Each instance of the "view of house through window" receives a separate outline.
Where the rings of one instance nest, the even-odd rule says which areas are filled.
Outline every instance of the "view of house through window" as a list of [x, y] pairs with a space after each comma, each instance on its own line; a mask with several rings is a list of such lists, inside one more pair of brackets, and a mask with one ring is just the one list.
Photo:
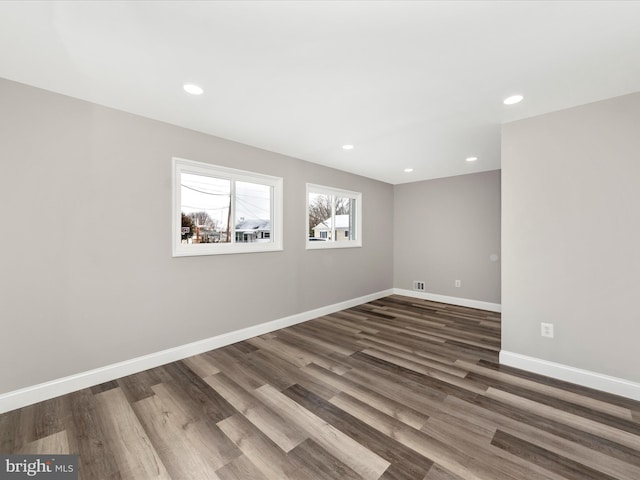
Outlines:
[[[179, 231], [175, 233], [179, 241], [174, 247], [174, 255], [196, 255], [222, 253], [233, 253], [281, 248], [281, 240], [273, 229], [276, 204], [281, 211], [282, 180], [275, 178], [183, 160], [176, 160], [175, 184], [175, 199], [180, 218]], [[248, 246], [240, 248], [244, 244], [255, 245], [256, 250]]]
[[[361, 246], [361, 241], [359, 231], [360, 194], [356, 192], [345, 192], [326, 187], [307, 185], [308, 215], [308, 248], [320, 248], [340, 246]], [[342, 245], [333, 245], [339, 241]]]
[[234, 223], [235, 227], [235, 238], [236, 242], [271, 242], [271, 214], [270, 210], [271, 200], [271, 186], [239, 181], [236, 184], [235, 198], [236, 202], [235, 217]]
[[[235, 182], [225, 179], [187, 173], [181, 173], [181, 239], [183, 244], [216, 243], [226, 243], [271, 242], [271, 186], [239, 181]], [[231, 211], [234, 210], [233, 221], [231, 222]], [[235, 191], [232, 196], [232, 185]]]

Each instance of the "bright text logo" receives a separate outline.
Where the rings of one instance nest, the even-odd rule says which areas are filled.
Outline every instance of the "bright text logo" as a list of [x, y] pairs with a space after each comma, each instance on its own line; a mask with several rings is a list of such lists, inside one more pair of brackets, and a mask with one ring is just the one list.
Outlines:
[[78, 480], [78, 455], [0, 455], [0, 480], [38, 479], [57, 480]]

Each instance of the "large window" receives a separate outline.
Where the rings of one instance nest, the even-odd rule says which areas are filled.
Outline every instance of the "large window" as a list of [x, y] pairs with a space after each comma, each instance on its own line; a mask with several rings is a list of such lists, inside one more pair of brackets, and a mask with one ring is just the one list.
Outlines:
[[361, 193], [348, 191], [317, 185], [307, 184], [307, 249], [330, 248], [357, 247], [362, 246], [361, 221]]
[[282, 178], [259, 174], [182, 159], [173, 158], [173, 256], [226, 254], [282, 250]]

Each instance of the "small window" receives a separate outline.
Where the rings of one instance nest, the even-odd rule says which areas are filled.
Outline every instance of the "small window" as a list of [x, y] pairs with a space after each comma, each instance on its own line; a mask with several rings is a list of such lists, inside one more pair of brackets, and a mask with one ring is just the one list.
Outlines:
[[208, 255], [282, 250], [282, 178], [270, 176], [181, 159], [173, 158], [173, 256]]
[[360, 247], [362, 243], [361, 234], [361, 193], [348, 191], [316, 185], [307, 184], [307, 249], [328, 248]]

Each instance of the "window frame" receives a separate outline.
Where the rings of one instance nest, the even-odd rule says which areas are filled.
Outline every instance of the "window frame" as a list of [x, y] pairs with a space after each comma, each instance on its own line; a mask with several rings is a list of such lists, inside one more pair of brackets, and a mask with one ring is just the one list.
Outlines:
[[[283, 179], [279, 177], [175, 157], [172, 157], [172, 256], [176, 257], [267, 252], [283, 250]], [[230, 194], [231, 198], [231, 218], [230, 233], [231, 243], [222, 243], [182, 244], [181, 237], [182, 222], [181, 217], [182, 208], [181, 193], [181, 177], [182, 173], [220, 178], [231, 182]], [[237, 181], [259, 184], [271, 187], [271, 221], [270, 242], [259, 242], [237, 243], [235, 239], [235, 210], [236, 206], [235, 185]]]
[[[306, 205], [305, 214], [306, 218], [305, 223], [306, 227], [305, 240], [307, 250], [342, 248], [358, 248], [362, 247], [362, 193], [353, 191], [315, 184], [306, 183]], [[355, 223], [354, 227], [355, 235], [355, 240], [337, 240], [335, 222], [336, 221], [332, 220], [331, 240], [321, 241], [311, 241], [309, 235], [311, 228], [309, 217], [309, 196], [311, 193], [325, 195], [330, 195], [336, 197], [346, 197], [355, 199]], [[332, 216], [335, 217], [335, 204], [332, 209]], [[351, 225], [348, 230], [351, 231]]]

